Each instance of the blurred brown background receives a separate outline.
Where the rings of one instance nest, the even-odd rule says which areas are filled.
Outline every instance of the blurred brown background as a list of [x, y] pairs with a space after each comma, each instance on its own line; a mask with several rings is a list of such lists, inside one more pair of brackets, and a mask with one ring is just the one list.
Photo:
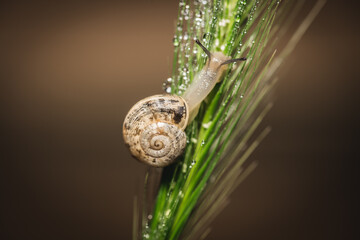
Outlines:
[[[78, 1], [64, 3], [28, 1], [28, 2], [0, 3], [0, 73], [2, 137], [0, 171], [0, 239], [130, 239], [132, 224], [132, 202], [145, 167], [132, 159], [123, 145], [121, 125], [127, 110], [139, 99], [162, 91], [162, 82], [169, 76], [172, 53], [172, 37], [178, 1], [90, 1], [85, 3]], [[274, 129], [251, 158], [261, 161], [259, 167], [240, 187], [233, 195], [231, 203], [215, 221], [209, 239], [355, 239], [357, 201], [354, 194], [360, 189], [355, 186], [355, 162], [359, 160], [358, 147], [359, 104], [359, 30], [358, 3], [329, 1], [282, 68], [281, 81], [276, 90], [276, 105], [264, 121]]]

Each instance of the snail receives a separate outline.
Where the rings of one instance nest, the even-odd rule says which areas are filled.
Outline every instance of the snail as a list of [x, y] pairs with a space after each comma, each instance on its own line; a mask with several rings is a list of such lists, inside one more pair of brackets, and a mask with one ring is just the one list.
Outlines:
[[192, 82], [182, 96], [166, 94], [161, 94], [148, 97], [137, 102], [130, 110], [125, 118], [123, 126], [123, 134], [125, 143], [129, 148], [132, 155], [140, 161], [154, 167], [164, 167], [174, 162], [179, 155], [181, 155], [186, 146], [186, 135], [184, 131], [187, 125], [194, 119], [198, 112], [201, 103], [220, 80], [229, 63], [247, 60], [243, 58], [232, 59], [220, 52], [212, 53], [201, 44], [199, 40], [195, 41], [204, 51], [207, 55], [208, 59], [203, 69], [197, 74]]

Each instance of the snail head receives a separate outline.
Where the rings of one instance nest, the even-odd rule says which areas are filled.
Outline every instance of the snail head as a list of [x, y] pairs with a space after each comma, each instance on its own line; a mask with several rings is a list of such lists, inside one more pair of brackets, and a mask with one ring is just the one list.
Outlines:
[[211, 63], [215, 64], [217, 69], [222, 67], [231, 63], [248, 60], [247, 59], [246, 57], [232, 59], [224, 55], [223, 53], [219, 52], [212, 53], [203, 45], [202, 44], [199, 39], [196, 39], [195, 41], [203, 50], [206, 54], [208, 57], [208, 66], [212, 65], [211, 64]]

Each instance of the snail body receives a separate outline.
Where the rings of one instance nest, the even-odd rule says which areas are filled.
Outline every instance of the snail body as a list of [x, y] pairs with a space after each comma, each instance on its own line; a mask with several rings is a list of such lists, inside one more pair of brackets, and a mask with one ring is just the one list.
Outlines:
[[194, 79], [182, 96], [187, 103], [190, 107], [189, 111], [190, 113], [190, 122], [195, 118], [198, 112], [201, 103], [207, 96], [215, 86], [217, 82], [219, 82], [224, 72], [227, 68], [227, 64], [221, 65], [221, 64], [231, 59], [220, 52], [216, 52], [211, 54], [204, 68], [196, 75], [195, 75]]
[[229, 63], [233, 62], [247, 60], [244, 58], [232, 59], [220, 52], [210, 53], [197, 39], [196, 42], [205, 52], [208, 56], [207, 62], [204, 68], [197, 74], [192, 82], [182, 96], [166, 94], [156, 95], [141, 100], [132, 107], [125, 118], [123, 126], [123, 134], [125, 143], [129, 148], [132, 155], [140, 161], [155, 167], [164, 167], [174, 162], [179, 155], [181, 155], [186, 146], [186, 135], [184, 130], [189, 123], [194, 119], [198, 112], [201, 103], [220, 80]]

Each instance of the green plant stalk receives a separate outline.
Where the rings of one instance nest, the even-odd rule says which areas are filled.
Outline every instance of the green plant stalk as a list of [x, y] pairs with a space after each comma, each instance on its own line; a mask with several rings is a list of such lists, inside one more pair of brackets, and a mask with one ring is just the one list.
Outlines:
[[[186, 129], [188, 143], [184, 153], [177, 163], [164, 169], [150, 221], [143, 225], [142, 235], [143, 239], [177, 239], [186, 231], [186, 227], [189, 222], [195, 225], [197, 229], [203, 229], [205, 235], [206, 219], [212, 219], [217, 212], [223, 207], [220, 203], [225, 203], [228, 196], [241, 179], [248, 174], [253, 167], [249, 170], [243, 169], [244, 162], [257, 146], [263, 137], [269, 132], [268, 127], [251, 145], [247, 145], [271, 104], [252, 121], [256, 111], [274, 84], [275, 80], [269, 82], [273, 73], [281, 63], [278, 59], [272, 61], [275, 55], [276, 37], [278, 31], [286, 32], [279, 24], [274, 26], [275, 14], [281, 14], [280, 19], [285, 19], [290, 7], [277, 11], [280, 2], [271, 0], [266, 1], [244, 0], [219, 0], [191, 3], [187, 0], [180, 0], [178, 21], [174, 37], [174, 52], [171, 90], [173, 94], [181, 94], [206, 62], [206, 56], [193, 41], [202, 36], [201, 42], [211, 51], [221, 51], [232, 58], [246, 56], [249, 60], [234, 69], [232, 63], [226, 72], [222, 82], [215, 87], [201, 107], [198, 115], [192, 123]], [[199, 206], [200, 201], [207, 202], [206, 208], [212, 210], [208, 212]], [[199, 235], [201, 233], [191, 232], [188, 237]], [[216, 185], [211, 183], [210, 178], [215, 178]], [[204, 194], [212, 195], [209, 201]], [[287, 54], [280, 53], [283, 57], [290, 52], [283, 50]], [[192, 17], [190, 9], [194, 13]]]
[[[199, 164], [195, 164], [193, 171], [190, 172], [190, 176], [187, 179], [184, 190], [186, 190], [184, 198], [179, 208], [177, 216], [183, 215], [184, 210], [180, 207], [186, 205], [185, 217], [184, 215], [181, 220], [175, 217], [174, 224], [173, 226], [177, 226], [178, 222], [180, 226], [184, 227], [184, 223], [187, 217], [190, 213], [193, 207], [196, 203], [195, 199], [196, 200], [200, 195], [206, 182], [215, 166], [217, 161], [213, 161], [213, 163], [200, 184], [195, 191], [189, 202], [187, 201], [187, 197], [192, 189], [196, 186], [194, 185], [188, 189], [186, 187], [187, 183], [191, 182], [191, 173], [196, 172], [196, 166], [200, 166], [201, 161], [209, 150], [216, 137], [216, 134], [212, 134], [212, 137], [204, 149], [203, 154], [200, 155], [199, 160]], [[173, 239], [179, 235], [179, 227], [178, 230], [174, 230], [174, 227], [170, 231], [175, 232], [169, 235], [169, 239]], [[198, 178], [203, 175], [204, 172], [209, 163], [209, 161], [204, 165], [203, 165], [202, 169], [199, 173]], [[214, 26], [216, 26], [216, 21], [213, 21], [210, 27], [210, 32], [213, 32]], [[218, 117], [214, 119], [217, 120], [225, 110], [224, 106], [219, 112]], [[164, 195], [161, 190], [159, 193], [160, 201], [162, 201]], [[220, 9], [220, 0], [215, 5], [215, 9]], [[197, 150], [195, 153], [195, 157], [201, 146], [198, 142], [197, 146]], [[155, 220], [154, 222], [150, 225], [154, 227], [159, 222]], [[213, 152], [208, 159], [210, 159], [214, 156], [215, 152]], [[213, 129], [211, 126], [209, 133], [211, 133]], [[216, 160], [218, 160], [220, 156], [218, 153]], [[218, 126], [216, 133], [221, 129]], [[222, 152], [226, 144], [224, 144], [221, 151]], [[154, 215], [154, 219], [156, 219], [157, 219], [157, 215]], [[168, 204], [172, 202], [169, 198]], [[222, 16], [219, 13], [218, 16]], [[155, 208], [155, 211], [159, 208]], [[219, 99], [218, 97], [214, 99]], [[178, 191], [173, 191], [176, 193]], [[215, 126], [215, 124], [212, 125]]]

